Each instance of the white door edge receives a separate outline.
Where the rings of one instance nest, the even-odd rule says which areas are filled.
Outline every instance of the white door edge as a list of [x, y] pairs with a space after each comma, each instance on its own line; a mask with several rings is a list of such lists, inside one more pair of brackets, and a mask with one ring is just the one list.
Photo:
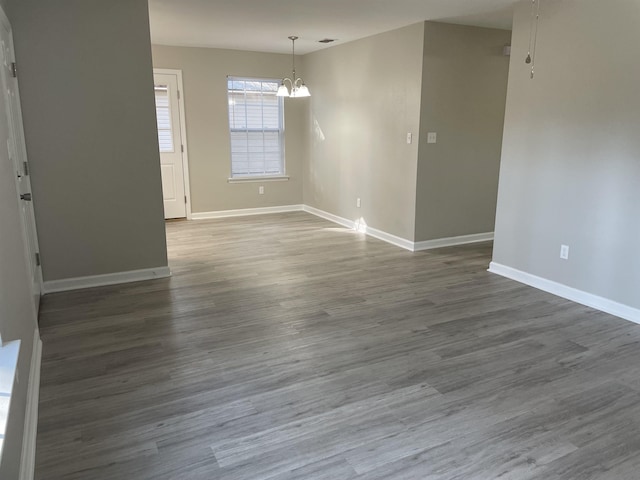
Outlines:
[[153, 68], [153, 74], [161, 74], [176, 75], [178, 85], [178, 89], [180, 93], [178, 101], [179, 111], [181, 138], [183, 143], [182, 162], [185, 194], [186, 198], [186, 218], [191, 221], [192, 217], [189, 169], [187, 138], [186, 129], [186, 124], [182, 70], [178, 69]]

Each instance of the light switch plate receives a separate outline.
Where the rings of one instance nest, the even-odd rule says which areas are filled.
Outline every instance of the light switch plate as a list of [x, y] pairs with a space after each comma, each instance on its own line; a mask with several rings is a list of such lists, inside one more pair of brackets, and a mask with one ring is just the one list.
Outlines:
[[433, 144], [437, 143], [437, 133], [435, 132], [428, 132], [427, 135], [427, 143]]

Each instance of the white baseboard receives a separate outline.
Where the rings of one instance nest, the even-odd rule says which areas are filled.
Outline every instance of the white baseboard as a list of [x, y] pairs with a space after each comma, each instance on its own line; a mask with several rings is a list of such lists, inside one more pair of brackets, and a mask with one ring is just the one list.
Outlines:
[[357, 230], [370, 236], [394, 245], [412, 252], [458, 245], [488, 241], [493, 240], [494, 236], [493, 232], [438, 239], [419, 242], [414, 242], [404, 238], [364, 225], [359, 224], [357, 221], [352, 221], [304, 204], [303, 209], [304, 211], [351, 229]]
[[483, 233], [459, 236], [416, 242], [414, 247], [414, 251], [420, 251], [446, 247], [490, 241], [494, 240], [494, 232], [486, 232], [488, 233]]
[[533, 287], [555, 295], [598, 310], [630, 321], [636, 323], [640, 323], [640, 309], [635, 308], [580, 290], [500, 264], [492, 261], [488, 271]]
[[350, 229], [358, 229], [355, 221], [349, 220], [330, 213], [307, 205], [303, 205], [303, 211], [332, 222], [340, 225]]
[[408, 250], [408, 251], [415, 252], [415, 243], [411, 241], [395, 235], [367, 226], [365, 226], [363, 230], [367, 235], [372, 237], [386, 242], [398, 247]]
[[355, 221], [349, 220], [319, 209], [304, 204], [303, 209], [306, 212], [348, 228], [356, 230], [360, 232], [394, 245], [412, 251], [413, 244], [414, 243], [408, 240], [368, 226]]
[[244, 216], [291, 212], [303, 210], [303, 205], [286, 205], [284, 206], [264, 207], [243, 209], [202, 212], [196, 212], [192, 213], [191, 218], [195, 220], [213, 219]]
[[49, 281], [45, 281], [43, 285], [43, 292], [44, 294], [95, 287], [134, 282], [169, 277], [171, 274], [169, 267], [159, 267], [147, 269], [136, 270], [99, 275], [72, 278]]
[[36, 444], [38, 417], [38, 412], [42, 347], [42, 342], [40, 338], [38, 329], [36, 329], [34, 335], [33, 350], [30, 369], [26, 408], [20, 469], [20, 480], [33, 480], [35, 468]]

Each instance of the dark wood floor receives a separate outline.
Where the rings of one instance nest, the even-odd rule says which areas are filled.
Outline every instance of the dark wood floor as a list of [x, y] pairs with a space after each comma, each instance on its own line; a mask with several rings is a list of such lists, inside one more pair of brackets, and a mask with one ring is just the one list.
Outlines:
[[488, 273], [491, 244], [463, 246], [414, 254], [343, 229], [302, 212], [211, 221], [169, 223], [167, 229], [173, 278], [46, 296], [42, 306], [41, 331], [44, 343], [36, 476], [37, 480], [286, 479], [448, 480], [531, 479], [547, 480], [640, 479], [640, 327]]

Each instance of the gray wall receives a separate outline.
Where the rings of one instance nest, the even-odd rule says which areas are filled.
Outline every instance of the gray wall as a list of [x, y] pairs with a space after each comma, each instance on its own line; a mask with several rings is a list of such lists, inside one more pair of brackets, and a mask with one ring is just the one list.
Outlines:
[[11, 15], [9, 10], [12, 2], [11, 0], [0, 0], [0, 6], [8, 17], [11, 18]]
[[[537, 53], [536, 78], [531, 80], [525, 63], [529, 32], [529, 2], [519, 3], [514, 20], [513, 45], [500, 176], [494, 257], [495, 262], [634, 307], [640, 308], [640, 141], [640, 97], [637, 92], [640, 75], [637, 47], [640, 42], [640, 4], [632, 1], [603, 2], [599, 0], [582, 0], [578, 8], [575, 2], [543, 2]], [[564, 262], [559, 258], [560, 244], [570, 245], [570, 259]]]
[[31, 166], [36, 213], [45, 281], [164, 266], [167, 262], [154, 101], [147, 0], [115, 0], [107, 2], [99, 0], [19, 0], [11, 8], [28, 154]]
[[[304, 174], [304, 203], [336, 215], [352, 220], [363, 218], [369, 226], [410, 240], [414, 238], [416, 179], [420, 109], [424, 23], [411, 26], [308, 54], [303, 57], [305, 79], [311, 91], [309, 151]], [[415, 137], [412, 145], [406, 143], [406, 132], [413, 132]], [[362, 200], [362, 208], [356, 208], [356, 200], [359, 196]]]
[[[231, 157], [228, 118], [227, 75], [280, 79], [284, 76], [291, 76], [291, 55], [285, 55], [205, 48], [172, 47], [153, 45], [153, 67], [182, 70], [183, 75], [191, 192], [193, 212], [201, 212], [297, 204], [302, 204], [302, 159], [304, 155], [304, 122], [308, 99], [285, 99], [285, 139], [286, 172], [290, 177], [289, 181], [253, 183], [229, 183]], [[258, 195], [258, 185], [266, 187], [264, 195]]]
[[[504, 45], [510, 43], [511, 31], [425, 22], [423, 75], [420, 126], [420, 140], [418, 163], [415, 238], [420, 241], [493, 231], [494, 227], [509, 61], [503, 54]], [[427, 132], [437, 132], [437, 144], [427, 144]]]

